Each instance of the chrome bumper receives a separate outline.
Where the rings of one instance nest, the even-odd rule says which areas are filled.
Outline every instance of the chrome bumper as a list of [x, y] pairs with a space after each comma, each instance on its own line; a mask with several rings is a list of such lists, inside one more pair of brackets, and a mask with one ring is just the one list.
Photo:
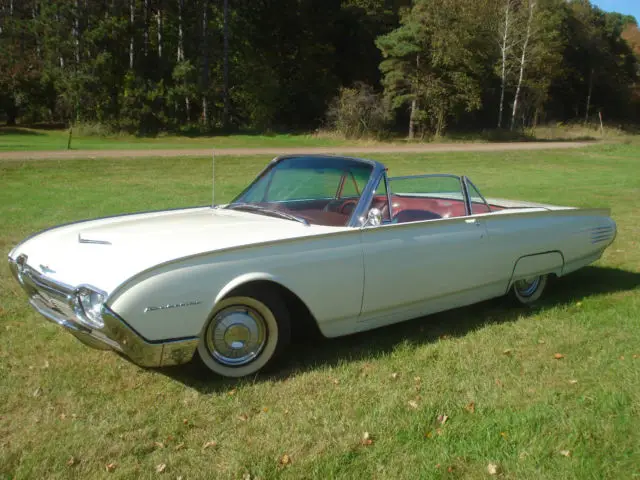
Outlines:
[[24, 263], [19, 265], [9, 257], [9, 264], [13, 275], [28, 295], [30, 304], [35, 310], [46, 318], [62, 327], [86, 345], [97, 349], [112, 350], [122, 354], [138, 365], [145, 367], [156, 367], [182, 364], [191, 360], [198, 344], [198, 338], [189, 338], [155, 342], [148, 342], [107, 306], [103, 306], [102, 315], [104, 326], [98, 329], [83, 323], [76, 313], [75, 300], [75, 288], [48, 279]]

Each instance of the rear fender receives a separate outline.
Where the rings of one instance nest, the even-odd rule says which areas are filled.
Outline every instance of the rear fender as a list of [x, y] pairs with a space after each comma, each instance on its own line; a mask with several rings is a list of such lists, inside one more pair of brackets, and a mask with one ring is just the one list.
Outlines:
[[542, 253], [529, 255], [521, 257], [516, 261], [510, 281], [507, 288], [507, 292], [515, 281], [523, 279], [552, 273], [558, 276], [562, 275], [562, 270], [564, 266], [564, 257], [560, 251], [553, 251]]

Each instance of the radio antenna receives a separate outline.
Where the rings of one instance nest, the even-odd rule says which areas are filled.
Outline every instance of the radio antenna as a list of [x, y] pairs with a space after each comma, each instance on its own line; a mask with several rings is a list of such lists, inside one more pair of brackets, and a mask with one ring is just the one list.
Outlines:
[[211, 206], [213, 209], [216, 205], [216, 153], [212, 151], [211, 156]]

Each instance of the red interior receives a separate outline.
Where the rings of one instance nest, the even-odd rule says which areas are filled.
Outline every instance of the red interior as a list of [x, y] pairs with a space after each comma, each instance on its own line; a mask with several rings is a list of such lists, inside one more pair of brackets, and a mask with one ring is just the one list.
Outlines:
[[[461, 200], [425, 197], [418, 197], [391, 195], [393, 217], [410, 217], [410, 215], [401, 215], [405, 212], [413, 212], [414, 217], [419, 217], [418, 211], [431, 214], [431, 218], [449, 218], [465, 216], [466, 212], [464, 202]], [[381, 209], [384, 218], [387, 214], [387, 200], [385, 196], [381, 195], [375, 197], [372, 206]], [[472, 202], [473, 214], [486, 213], [490, 212], [488, 208], [484, 203]], [[501, 207], [492, 206], [491, 211], [501, 210]], [[403, 223], [412, 219], [398, 220], [398, 223]]]
[[[426, 197], [391, 195], [393, 217], [391, 220], [395, 223], [405, 223], [409, 222], [435, 219], [461, 217], [466, 215], [465, 205], [462, 200]], [[288, 211], [308, 220], [311, 224], [333, 226], [344, 226], [350, 217], [356, 202], [352, 199], [336, 201], [317, 200], [304, 202], [289, 203], [286, 207], [282, 204], [278, 204], [277, 208]], [[387, 204], [387, 196], [379, 195], [373, 198], [371, 207], [381, 209], [383, 220], [389, 220], [389, 216]], [[486, 213], [490, 212], [484, 203], [472, 202], [473, 214]], [[491, 211], [503, 210], [503, 208], [491, 204]]]

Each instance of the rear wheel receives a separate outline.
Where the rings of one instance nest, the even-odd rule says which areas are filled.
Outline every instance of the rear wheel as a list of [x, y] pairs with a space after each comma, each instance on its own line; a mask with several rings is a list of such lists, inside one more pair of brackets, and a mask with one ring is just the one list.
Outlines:
[[539, 276], [531, 277], [515, 281], [512, 288], [512, 297], [519, 303], [523, 305], [531, 305], [540, 299], [547, 284], [548, 279], [548, 275], [541, 275]]
[[270, 365], [286, 347], [290, 341], [290, 325], [288, 312], [276, 289], [268, 288], [249, 288], [238, 290], [219, 302], [204, 331], [198, 347], [198, 352], [204, 364], [213, 372], [226, 377], [241, 377], [254, 374]]

